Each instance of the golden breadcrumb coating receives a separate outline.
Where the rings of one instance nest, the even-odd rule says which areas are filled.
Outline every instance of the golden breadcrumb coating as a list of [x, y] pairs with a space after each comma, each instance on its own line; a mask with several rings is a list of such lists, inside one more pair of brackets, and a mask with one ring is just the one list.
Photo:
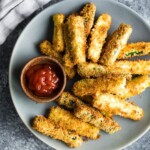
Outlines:
[[70, 39], [68, 35], [69, 33], [67, 23], [65, 23], [63, 27], [63, 31], [65, 46], [65, 53], [63, 58], [64, 62], [64, 65], [67, 67], [73, 68], [74, 65], [71, 54], [71, 44]]
[[36, 116], [33, 121], [32, 124], [33, 129], [34, 129], [41, 133], [51, 137], [55, 139], [61, 140], [62, 141], [68, 145], [68, 146], [73, 148], [81, 146], [81, 145], [83, 142], [82, 138], [77, 134], [71, 131], [63, 129], [57, 124], [55, 124], [53, 120], [47, 119], [45, 117], [41, 116]]
[[54, 15], [53, 16], [54, 27], [53, 36], [53, 47], [56, 51], [60, 52], [64, 51], [64, 46], [63, 31], [63, 25], [65, 18], [64, 14], [56, 14]]
[[138, 76], [129, 81], [127, 81], [127, 84], [126, 84], [124, 92], [120, 95], [121, 97], [125, 98], [129, 98], [137, 95], [145, 91], [146, 89], [146, 88], [150, 87], [150, 77], [147, 75], [140, 75], [142, 76]]
[[150, 74], [150, 60], [136, 60], [132, 61], [124, 60], [125, 61], [121, 60], [123, 61], [116, 61], [113, 66], [112, 69], [111, 68], [111, 66], [108, 70], [112, 71], [110, 70], [114, 69], [115, 69], [115, 71], [121, 74], [121, 72], [124, 72], [126, 74], [139, 74], [146, 75]]
[[75, 76], [76, 72], [74, 67], [71, 67], [65, 66], [63, 59], [63, 56], [59, 53], [58, 52], [53, 50], [52, 47], [51, 43], [48, 41], [46, 40], [40, 43], [40, 51], [44, 54], [52, 57], [53, 58], [57, 59], [64, 67], [65, 72], [68, 78], [71, 79]]
[[61, 108], [57, 106], [56, 107], [52, 107], [49, 114], [48, 113], [48, 118], [54, 120], [55, 123], [58, 124], [64, 129], [70, 130], [75, 132], [75, 133], [95, 140], [99, 138], [99, 129], [87, 123], [83, 122], [68, 111]]
[[57, 99], [58, 104], [59, 104], [66, 107], [66, 108], [73, 109], [73, 114], [78, 118], [85, 122], [87, 122], [103, 130], [108, 133], [112, 134], [112, 133], [116, 132], [121, 129], [121, 128], [117, 122], [116, 122], [111, 118], [103, 116], [99, 111], [94, 108], [90, 106], [89, 106], [76, 97], [72, 95], [68, 92], [63, 92], [61, 96]]
[[124, 60], [119, 60], [121, 61], [117, 61], [111, 66], [105, 66], [100, 64], [92, 63], [86, 63], [78, 64], [77, 69], [78, 74], [82, 77], [87, 77], [85, 78], [94, 77], [98, 77], [102, 75], [103, 74], [112, 74], [121, 75], [121, 74], [126, 76], [132, 74], [139, 74], [146, 75], [150, 74], [150, 60], [136, 60], [132, 61]]
[[76, 97], [72, 95], [68, 92], [63, 92], [57, 100], [56, 100], [58, 104], [64, 106], [68, 109], [72, 109], [76, 106], [74, 105], [77, 105], [77, 103], [82, 104], [80, 103], [84, 103]]
[[63, 27], [63, 33], [65, 45], [65, 53], [63, 57], [63, 63], [65, 71], [69, 79], [71, 79], [75, 76], [76, 72], [75, 67], [74, 69], [74, 65], [71, 54], [70, 50], [71, 50], [70, 44], [71, 46], [70, 40], [68, 34], [69, 33], [67, 24], [64, 24]]
[[109, 112], [115, 115], [117, 115], [121, 116], [125, 118], [129, 118], [135, 120], [141, 120], [144, 115], [144, 113], [142, 109], [143, 108], [141, 108], [137, 106], [132, 103], [128, 102], [123, 99], [121, 99], [118, 97], [114, 95], [107, 93], [101, 93], [97, 92], [92, 102], [92, 106], [98, 109], [103, 110], [107, 112]]
[[93, 125], [106, 132], [110, 134], [114, 133], [121, 129], [121, 128], [118, 123], [113, 120], [112, 118], [103, 116], [100, 112], [100, 111], [97, 110], [92, 107], [87, 105], [83, 103], [84, 104], [77, 104], [74, 109], [74, 114], [76, 117], [81, 119], [82, 121], [87, 122]]
[[132, 32], [132, 27], [130, 25], [122, 23], [122, 24], [119, 25], [119, 26], [110, 37], [106, 43], [106, 45], [104, 47], [102, 56], [100, 58], [100, 63], [108, 66], [113, 64], [116, 60], [121, 50], [122, 49], [123, 49], [127, 42]]
[[80, 12], [80, 15], [84, 18], [84, 22], [85, 30], [86, 37], [88, 37], [88, 35], [89, 35], [94, 22], [94, 19], [96, 10], [96, 6], [92, 3], [87, 3], [89, 4], [86, 4]]
[[99, 60], [102, 48], [105, 42], [106, 36], [107, 38], [107, 33], [110, 27], [111, 23], [111, 17], [110, 15], [105, 13], [105, 14], [100, 15], [95, 24], [94, 27], [91, 32], [90, 35], [89, 45], [88, 50], [88, 59], [89, 59], [93, 62], [98, 62], [98, 60]]
[[82, 79], [74, 83], [73, 87], [73, 91], [74, 95], [79, 96], [77, 97], [82, 97], [86, 95], [92, 95], [97, 93], [95, 92], [106, 92], [116, 94], [120, 95], [119, 94], [123, 91], [126, 84], [126, 79], [125, 77], [121, 77], [115, 78], [117, 77], [111, 78], [99, 77], [101, 78], [93, 79]]
[[39, 46], [40, 47], [40, 51], [41, 53], [46, 55], [49, 56], [50, 56], [56, 59], [62, 64], [63, 63], [62, 56], [61, 54], [54, 50], [52, 45], [49, 41], [45, 40], [41, 42]]
[[66, 74], [69, 79], [71, 79], [75, 77], [76, 73], [76, 71], [74, 67], [73, 68], [64, 66], [64, 69]]
[[132, 43], [128, 44], [121, 50], [117, 59], [123, 59], [130, 58], [135, 56], [150, 55], [150, 42], [139, 42], [135, 43]]
[[[81, 100], [76, 97], [72, 95], [68, 92], [63, 92], [59, 98], [57, 100], [58, 104], [64, 106], [68, 109], [73, 109], [71, 110], [75, 109], [75, 106], [78, 105], [82, 104], [84, 103], [80, 100], [86, 101], [84, 102], [90, 103], [91, 102], [93, 98], [91, 100], [91, 96], [89, 99], [89, 96], [87, 96], [81, 97]], [[104, 111], [100, 111], [100, 113], [107, 117], [111, 117], [112, 119], [112, 114], [110, 114]]]
[[70, 49], [71, 55], [73, 59], [73, 63], [76, 65], [77, 64], [82, 63], [86, 61], [85, 48], [86, 50], [86, 41], [84, 29], [84, 20], [81, 16], [77, 16], [73, 14], [74, 15], [71, 15], [67, 18], [67, 22], [66, 22], [68, 29], [69, 32], [68, 35], [70, 43]]
[[[87, 95], [79, 98], [86, 103], [91, 106], [91, 103], [93, 99], [93, 95]], [[100, 110], [99, 111], [103, 116], [108, 117], [112, 119], [113, 118], [113, 114], [110, 113], [103, 110], [104, 111]]]

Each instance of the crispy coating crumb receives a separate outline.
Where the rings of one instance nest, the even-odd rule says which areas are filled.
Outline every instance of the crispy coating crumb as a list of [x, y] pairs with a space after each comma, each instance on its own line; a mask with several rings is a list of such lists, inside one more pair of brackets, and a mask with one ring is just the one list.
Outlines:
[[66, 74], [69, 79], [75, 78], [73, 77], [76, 75], [76, 71], [74, 67], [73, 68], [64, 66], [64, 69]]
[[73, 93], [77, 96], [82, 97], [86, 95], [92, 95], [97, 93], [95, 92], [106, 92], [115, 94], [120, 95], [124, 89], [126, 84], [126, 78], [124, 77], [113, 78], [109, 78], [101, 77], [102, 78], [92, 79], [82, 79], [74, 83], [73, 88]]
[[146, 75], [150, 74], [150, 61], [148, 60], [137, 60], [131, 61], [125, 60], [122, 60], [114, 62], [113, 66], [105, 66], [100, 64], [92, 63], [86, 63], [78, 64], [77, 69], [78, 74], [82, 77], [88, 77], [86, 78], [93, 77], [98, 77], [102, 75], [103, 74], [112, 74], [121, 75], [121, 74], [126, 76], [130, 74], [139, 74]]
[[113, 64], [116, 60], [119, 54], [121, 49], [123, 49], [127, 42], [132, 32], [132, 27], [130, 25], [122, 23], [122, 25], [121, 23], [116, 31], [114, 31], [114, 32], [110, 37], [106, 43], [106, 45], [104, 47], [102, 56], [100, 58], [100, 63], [108, 66]]
[[46, 55], [49, 56], [50, 56], [56, 59], [62, 64], [63, 63], [62, 56], [62, 55], [53, 49], [52, 45], [49, 41], [45, 40], [41, 42], [39, 46], [40, 48], [41, 53]]
[[78, 134], [82, 136], [84, 136], [95, 140], [99, 138], [99, 129], [87, 123], [83, 122], [77, 118], [72, 114], [68, 111], [61, 108], [57, 106], [56, 107], [52, 107], [49, 114], [48, 113], [48, 118], [54, 120], [55, 123], [60, 125], [63, 129], [65, 129], [73, 131]]
[[146, 55], [150, 55], [150, 42], [138, 42], [136, 43], [132, 43], [128, 44], [121, 50], [117, 59], [124, 59], [133, 57], [138, 56]]
[[111, 134], [116, 132], [121, 129], [121, 128], [118, 123], [113, 120], [112, 118], [104, 116], [99, 111], [94, 108], [90, 106], [89, 106], [76, 97], [72, 95], [68, 92], [63, 92], [59, 98], [57, 100], [58, 104], [64, 106], [69, 109], [73, 109], [73, 114], [78, 118], [85, 122], [89, 123], [99, 128], [100, 129], [104, 130], [106, 132]]
[[56, 100], [58, 104], [64, 106], [68, 109], [73, 109], [77, 103], [82, 104], [80, 103], [84, 103], [83, 102], [74, 96], [72, 95], [68, 92], [63, 92], [57, 100]]
[[105, 13], [105, 14], [100, 15], [95, 24], [93, 29], [92, 30], [90, 34], [89, 46], [88, 51], [88, 58], [93, 62], [98, 62], [98, 60], [100, 56], [103, 45], [104, 45], [106, 36], [111, 24], [111, 17], [110, 15]]
[[81, 104], [80, 106], [78, 103], [74, 109], [74, 115], [82, 120], [82, 121], [87, 122], [110, 134], [114, 133], [121, 129], [121, 128], [118, 123], [113, 120], [113, 119], [108, 117], [104, 117], [100, 112], [92, 107], [88, 106], [89, 105]]
[[120, 95], [121, 97], [125, 98], [129, 98], [137, 95], [145, 91], [146, 89], [146, 88], [150, 87], [150, 77], [147, 75], [143, 75], [136, 77], [129, 81], [127, 81], [127, 84], [126, 84], [124, 92]]
[[88, 35], [89, 35], [94, 22], [94, 19], [96, 10], [96, 6], [92, 3], [87, 3], [89, 4], [86, 4], [80, 12], [80, 15], [84, 18], [84, 22], [85, 30], [86, 37], [88, 37]]
[[[93, 95], [86, 95], [82, 97], [80, 97], [80, 99], [89, 105], [91, 105], [91, 104], [93, 100]], [[102, 115], [106, 117], [113, 118], [113, 114], [110, 113], [103, 110], [104, 111], [100, 110], [99, 111]]]
[[74, 67], [69, 67], [65, 66], [63, 59], [63, 56], [59, 53], [58, 52], [53, 50], [52, 47], [51, 43], [48, 41], [46, 40], [40, 43], [40, 51], [44, 54], [48, 56], [50, 56], [58, 60], [63, 66], [66, 74], [69, 79], [71, 79], [75, 76], [76, 72]]
[[53, 16], [54, 25], [53, 40], [53, 47], [56, 51], [60, 52], [64, 51], [64, 46], [63, 31], [63, 25], [65, 17], [64, 14], [56, 14], [54, 15]]
[[63, 58], [64, 62], [64, 64], [66, 67], [73, 68], [74, 66], [74, 65], [71, 54], [71, 45], [70, 40], [68, 35], [69, 33], [67, 24], [65, 23], [63, 27], [64, 38], [65, 46], [65, 53]]
[[70, 53], [71, 48], [70, 43], [71, 45], [70, 40], [68, 34], [69, 33], [67, 24], [64, 24], [63, 27], [63, 31], [65, 46], [65, 53], [63, 57], [63, 59], [64, 65], [63, 63], [65, 71], [69, 79], [71, 79], [75, 76], [76, 72], [75, 67], [74, 69], [74, 64], [72, 59], [71, 52]]
[[68, 146], [73, 148], [81, 146], [81, 145], [83, 142], [82, 138], [77, 134], [71, 131], [67, 130], [61, 128], [58, 124], [56, 125], [53, 120], [47, 119], [45, 117], [41, 116], [36, 116], [33, 121], [32, 124], [33, 129], [34, 129], [41, 133], [51, 137], [55, 139], [61, 140], [62, 141], [68, 145]]
[[118, 115], [119, 115], [125, 118], [129, 118], [135, 120], [141, 120], [143, 118], [144, 114], [143, 110], [141, 110], [143, 109], [137, 106], [132, 103], [128, 102], [123, 99], [123, 100], [116, 96], [108, 93], [98, 93], [100, 92], [96, 93], [94, 100], [93, 98], [92, 106], [98, 109], [103, 110], [104, 110], [113, 114]]
[[70, 43], [70, 52], [73, 59], [73, 61], [74, 65], [85, 62], [86, 60], [85, 49], [86, 51], [86, 41], [84, 29], [84, 20], [81, 16], [73, 15], [75, 14], [71, 15], [67, 18], [67, 22], [66, 22], [68, 29], [68, 33], [69, 31], [68, 35]]
[[111, 68], [110, 66], [109, 70], [116, 69], [114, 70], [119, 73], [124, 72], [126, 74], [139, 74], [146, 75], [150, 74], [150, 60], [135, 60], [133, 61], [124, 60], [120, 61], [116, 61], [113, 66], [112, 69]]

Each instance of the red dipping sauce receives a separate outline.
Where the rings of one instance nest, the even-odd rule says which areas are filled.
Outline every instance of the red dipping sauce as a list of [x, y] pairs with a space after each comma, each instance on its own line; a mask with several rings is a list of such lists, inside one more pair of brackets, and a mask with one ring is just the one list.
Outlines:
[[38, 65], [37, 65], [30, 67], [26, 74], [27, 79], [28, 83], [27, 82], [28, 87], [32, 92], [38, 96], [41, 96], [46, 97], [51, 95], [54, 90], [58, 87], [59, 83], [59, 78], [53, 68], [48, 64], [40, 64]]

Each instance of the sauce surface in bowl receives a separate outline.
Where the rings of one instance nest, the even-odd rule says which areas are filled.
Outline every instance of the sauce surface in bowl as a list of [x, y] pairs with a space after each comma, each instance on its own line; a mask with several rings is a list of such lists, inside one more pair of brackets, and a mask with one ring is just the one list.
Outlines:
[[28, 88], [35, 94], [38, 96], [46, 97], [51, 95], [54, 90], [58, 87], [60, 79], [59, 78], [57, 74], [53, 68], [48, 64], [37, 64], [39, 65], [35, 65], [31, 67], [30, 67], [26, 74], [27, 82], [28, 80], [27, 84]]

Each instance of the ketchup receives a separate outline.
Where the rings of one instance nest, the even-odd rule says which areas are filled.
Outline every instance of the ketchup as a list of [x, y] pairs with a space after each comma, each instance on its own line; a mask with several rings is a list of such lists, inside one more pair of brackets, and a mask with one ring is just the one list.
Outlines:
[[58, 87], [59, 82], [59, 78], [56, 73], [51, 67], [49, 64], [37, 64], [39, 65], [35, 65], [29, 68], [29, 70], [28, 70], [26, 75], [28, 82], [28, 88], [34, 93], [38, 96], [42, 96], [47, 97], [45, 96], [50, 96], [54, 90]]

